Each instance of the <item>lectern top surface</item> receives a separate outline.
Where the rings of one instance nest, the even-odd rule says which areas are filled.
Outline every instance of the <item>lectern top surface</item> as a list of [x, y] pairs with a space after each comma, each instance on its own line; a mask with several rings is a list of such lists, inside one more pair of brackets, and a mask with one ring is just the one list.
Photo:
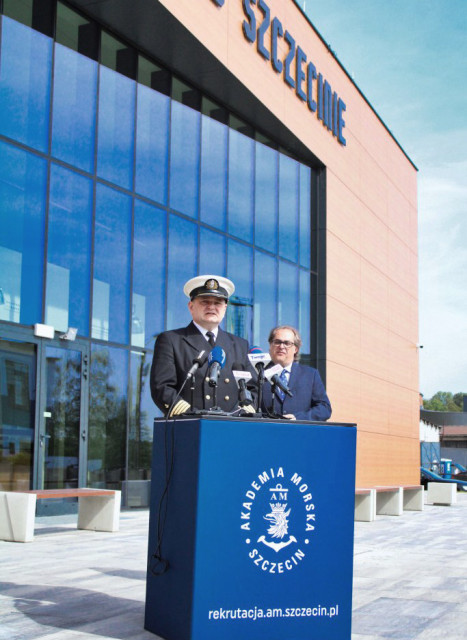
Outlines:
[[352, 427], [357, 427], [356, 423], [332, 422], [296, 420], [291, 420], [287, 419], [263, 417], [264, 418], [254, 418], [225, 415], [189, 415], [177, 416], [170, 419], [163, 417], [153, 419], [155, 423], [164, 422], [195, 421], [202, 420], [217, 421], [248, 422], [260, 424], [264, 423], [273, 424], [277, 423], [282, 424], [327, 426]]

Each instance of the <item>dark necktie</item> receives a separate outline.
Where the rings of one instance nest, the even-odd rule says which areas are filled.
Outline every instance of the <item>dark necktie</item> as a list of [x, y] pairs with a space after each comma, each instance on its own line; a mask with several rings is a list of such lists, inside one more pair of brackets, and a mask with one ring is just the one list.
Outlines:
[[208, 331], [206, 334], [209, 343], [211, 347], [214, 347], [215, 345], [215, 337], [213, 333], [214, 332]]

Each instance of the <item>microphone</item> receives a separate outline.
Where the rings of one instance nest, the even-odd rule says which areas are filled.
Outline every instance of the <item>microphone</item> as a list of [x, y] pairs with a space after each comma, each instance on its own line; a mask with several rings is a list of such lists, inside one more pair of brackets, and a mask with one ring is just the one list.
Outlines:
[[282, 369], [281, 365], [278, 364], [266, 370], [265, 371], [265, 376], [271, 384], [275, 385], [281, 389], [284, 393], [290, 397], [294, 397], [292, 393], [287, 386], [280, 378], [278, 374]]
[[248, 357], [250, 362], [256, 369], [259, 373], [263, 371], [265, 366], [271, 361], [270, 353], [265, 353], [261, 351], [260, 347], [254, 346], [249, 349], [248, 353]]
[[226, 355], [224, 350], [220, 346], [215, 346], [210, 353], [208, 357], [209, 374], [208, 375], [209, 381], [209, 385], [213, 387], [217, 387], [220, 370], [224, 367], [226, 360]]
[[239, 391], [239, 406], [253, 405], [253, 398], [251, 394], [246, 385], [247, 380], [251, 379], [251, 374], [249, 371], [245, 371], [243, 365], [237, 362], [233, 364], [232, 373], [236, 381]]
[[204, 354], [206, 353], [206, 350], [202, 350], [194, 360], [192, 361], [193, 363], [186, 376], [186, 380], [192, 378], [198, 369], [198, 368], [204, 364], [205, 360]]

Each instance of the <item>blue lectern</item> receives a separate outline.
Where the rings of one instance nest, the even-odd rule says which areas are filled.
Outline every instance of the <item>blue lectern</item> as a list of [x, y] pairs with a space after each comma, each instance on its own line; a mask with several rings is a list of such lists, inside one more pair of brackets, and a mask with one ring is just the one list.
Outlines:
[[198, 419], [156, 420], [154, 436], [145, 621], [145, 629], [169, 640], [351, 640], [351, 630], [356, 426], [343, 424], [237, 419], [207, 416]]

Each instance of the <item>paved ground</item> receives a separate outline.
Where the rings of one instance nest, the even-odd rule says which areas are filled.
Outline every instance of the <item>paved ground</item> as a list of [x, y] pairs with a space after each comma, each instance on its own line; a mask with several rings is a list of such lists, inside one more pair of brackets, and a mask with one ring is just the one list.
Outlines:
[[[148, 515], [148, 511], [130, 511], [121, 513], [120, 533], [76, 531], [74, 517], [38, 518], [34, 542], [25, 544], [0, 542], [0, 640], [95, 640], [102, 639], [129, 640], [157, 640], [157, 636], [143, 630]], [[458, 504], [448, 507], [426, 505], [424, 512], [405, 512], [402, 517], [379, 516], [374, 523], [356, 523], [355, 539], [354, 604], [352, 640], [378, 640], [385, 639], [408, 640], [465, 640], [467, 636], [467, 494], [458, 493]]]

